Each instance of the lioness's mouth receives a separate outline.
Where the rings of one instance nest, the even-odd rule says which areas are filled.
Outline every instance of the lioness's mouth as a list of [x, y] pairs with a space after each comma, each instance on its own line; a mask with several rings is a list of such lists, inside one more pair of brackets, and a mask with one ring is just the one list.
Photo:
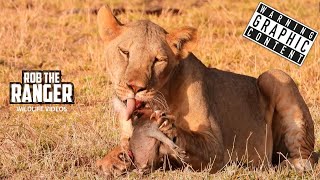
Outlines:
[[125, 113], [126, 117], [125, 115], [126, 120], [132, 119], [136, 119], [133, 117], [141, 117], [144, 113], [143, 114], [143, 109], [147, 109], [149, 108], [149, 104], [143, 101], [140, 101], [133, 98], [129, 98], [122, 102], [126, 105]]
[[[134, 107], [135, 105], [135, 110], [146, 108], [149, 108], [149, 104], [145, 103], [147, 102], [141, 101], [134, 99], [135, 100], [135, 104]], [[123, 102], [126, 106], [127, 108], [128, 106], [128, 100], [129, 99], [123, 101]]]

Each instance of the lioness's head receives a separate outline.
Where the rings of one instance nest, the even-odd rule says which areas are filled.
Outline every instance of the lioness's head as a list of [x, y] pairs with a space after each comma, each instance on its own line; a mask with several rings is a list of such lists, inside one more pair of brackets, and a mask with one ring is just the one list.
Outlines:
[[120, 100], [124, 101], [131, 97], [138, 101], [147, 102], [156, 96], [158, 92], [170, 78], [170, 76], [180, 60], [186, 58], [189, 53], [194, 46], [196, 39], [196, 30], [189, 27], [182, 28], [171, 33], [166, 32], [163, 28], [155, 24], [148, 20], [144, 20], [123, 24], [114, 17], [109, 7], [102, 7], [98, 13], [98, 23], [99, 33], [105, 44], [105, 56], [107, 63], [107, 68], [112, 82], [115, 87], [116, 94]]

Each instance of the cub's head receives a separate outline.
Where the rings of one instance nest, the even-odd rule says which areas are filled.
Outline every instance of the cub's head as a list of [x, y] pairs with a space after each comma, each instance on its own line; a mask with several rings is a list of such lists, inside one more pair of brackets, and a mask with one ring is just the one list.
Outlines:
[[148, 20], [142, 20], [126, 24], [123, 24], [114, 17], [109, 7], [102, 7], [98, 13], [98, 27], [100, 36], [103, 40], [105, 45], [104, 51], [107, 64], [107, 68], [112, 82], [115, 87], [116, 94], [121, 101], [125, 101], [129, 98], [134, 98], [136, 101], [147, 102], [151, 101], [159, 92], [159, 91], [170, 78], [175, 68], [178, 64], [180, 60], [186, 58], [194, 46], [196, 39], [196, 30], [192, 28], [187, 27], [176, 30], [171, 33], [166, 32], [163, 28], [155, 24]]

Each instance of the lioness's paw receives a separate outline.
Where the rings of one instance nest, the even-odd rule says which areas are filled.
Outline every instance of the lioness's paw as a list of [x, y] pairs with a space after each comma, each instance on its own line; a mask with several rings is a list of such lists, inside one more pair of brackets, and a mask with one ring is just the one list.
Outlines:
[[175, 116], [169, 114], [163, 111], [156, 111], [151, 115], [150, 119], [154, 119], [157, 123], [159, 127], [159, 130], [169, 137], [171, 139], [176, 136], [176, 129], [174, 125], [175, 120]]
[[175, 146], [173, 150], [174, 154], [173, 155], [176, 159], [181, 160], [185, 160], [183, 159], [187, 158], [186, 152], [184, 150], [177, 146]]
[[127, 151], [120, 146], [119, 146], [115, 148], [110, 152], [102, 159], [97, 161], [96, 163], [97, 167], [101, 169], [105, 175], [109, 178], [116, 177], [124, 174], [128, 172], [132, 169], [132, 161]]
[[291, 167], [291, 168], [296, 170], [298, 172], [302, 172], [309, 171], [313, 170], [313, 165], [312, 161], [311, 161], [308, 159], [302, 159], [298, 158], [294, 159], [289, 158], [288, 160], [285, 160], [281, 162], [280, 166], [283, 167]]
[[129, 150], [129, 142], [130, 138], [128, 137], [121, 137], [120, 141], [120, 145], [123, 150]]

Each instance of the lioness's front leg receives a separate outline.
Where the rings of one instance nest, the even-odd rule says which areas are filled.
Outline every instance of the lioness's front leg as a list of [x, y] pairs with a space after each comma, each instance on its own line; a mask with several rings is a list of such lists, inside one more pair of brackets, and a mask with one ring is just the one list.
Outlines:
[[128, 149], [129, 145], [129, 140], [132, 135], [133, 130], [132, 121], [130, 117], [129, 117], [134, 110], [135, 103], [133, 99], [128, 99], [127, 106], [117, 98], [114, 98], [113, 101], [114, 108], [118, 113], [118, 118], [120, 126], [120, 144], [123, 148]]
[[116, 177], [121, 175], [124, 174], [132, 169], [132, 162], [130, 152], [120, 146], [117, 146], [112, 150], [102, 159], [97, 161], [96, 164], [104, 173], [107, 177], [111, 178], [112, 177]]
[[[161, 111], [156, 111], [151, 115], [150, 119], [154, 118], [156, 123], [156, 129], [150, 129], [145, 132], [147, 136], [152, 137], [164, 143], [160, 146], [160, 150], [159, 150], [161, 154], [165, 154], [173, 156], [175, 159], [184, 161], [185, 156], [185, 152], [178, 146], [173, 142], [174, 137], [176, 137], [176, 132], [175, 128], [173, 124], [175, 119], [175, 117], [171, 115], [169, 115], [165, 112]], [[165, 135], [161, 132], [165, 132], [166, 135]]]
[[110, 152], [102, 159], [97, 161], [97, 166], [100, 167], [107, 176], [118, 176], [124, 173], [129, 170], [132, 165], [132, 163], [128, 155], [129, 151], [129, 140], [132, 135], [133, 129], [132, 122], [130, 118], [129, 120], [129, 116], [132, 113], [127, 111], [133, 111], [134, 106], [133, 102], [129, 102], [128, 101], [127, 106], [117, 98], [114, 98], [113, 101], [114, 108], [117, 113], [118, 111], [118, 118], [120, 126], [120, 146], [119, 146], [115, 148]]
[[191, 165], [194, 170], [201, 170], [205, 168], [208, 164], [213, 163], [212, 167], [211, 172], [215, 172], [221, 169], [224, 165], [224, 158], [223, 153], [224, 155], [223, 148], [224, 150], [222, 138], [220, 135], [219, 137], [220, 131], [218, 129], [214, 130], [219, 132], [215, 132], [209, 127], [207, 131], [201, 132], [186, 130], [177, 126], [175, 122], [176, 120], [173, 116], [167, 115], [168, 121], [164, 121], [160, 126], [159, 129], [171, 139], [172, 139], [175, 144], [181, 149], [185, 152], [185, 158], [183, 159], [187, 164]]

